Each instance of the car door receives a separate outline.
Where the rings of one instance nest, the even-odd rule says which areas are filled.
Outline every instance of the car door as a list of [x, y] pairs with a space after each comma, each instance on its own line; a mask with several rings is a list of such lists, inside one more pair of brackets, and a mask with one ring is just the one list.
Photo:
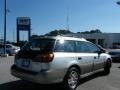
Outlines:
[[95, 57], [98, 55], [94, 53], [90, 53], [89, 46], [88, 48], [88, 43], [87, 42], [77, 41], [77, 47], [76, 45], [77, 50], [76, 48], [77, 52], [77, 59], [79, 63], [79, 65], [81, 69], [81, 74], [85, 74], [91, 72], [93, 70], [93, 66], [94, 58]]
[[95, 55], [94, 58], [93, 70], [97, 70], [103, 68], [104, 66], [105, 54], [103, 52], [102, 54], [100, 50], [95, 44], [91, 43], [88, 43], [88, 45], [90, 52], [91, 53]]

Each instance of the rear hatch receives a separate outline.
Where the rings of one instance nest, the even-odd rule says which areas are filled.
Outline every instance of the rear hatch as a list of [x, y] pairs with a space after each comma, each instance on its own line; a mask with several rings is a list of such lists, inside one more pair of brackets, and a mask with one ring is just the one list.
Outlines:
[[41, 38], [43, 39], [36, 39], [32, 40], [25, 45], [18, 53], [15, 57], [15, 65], [20, 68], [31, 71], [38, 72], [40, 71], [48, 68], [48, 65], [47, 64], [52, 61], [54, 56], [52, 52], [53, 52], [53, 49], [55, 41], [54, 39], [45, 39]]

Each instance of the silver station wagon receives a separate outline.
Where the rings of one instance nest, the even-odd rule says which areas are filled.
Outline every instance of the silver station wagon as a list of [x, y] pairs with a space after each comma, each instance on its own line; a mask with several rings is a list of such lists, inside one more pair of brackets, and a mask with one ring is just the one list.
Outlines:
[[16, 54], [14, 63], [11, 67], [11, 74], [16, 77], [23, 79], [21, 80], [26, 80], [37, 83], [44, 84], [58, 83], [60, 82], [64, 83], [62, 85], [68, 90], [75, 90], [77, 87], [78, 83], [80, 80], [82, 78], [89, 75], [101, 70], [103, 70], [103, 73], [106, 75], [110, 73], [111, 62], [111, 57], [103, 50], [96, 45], [82, 38], [69, 37], [61, 36], [51, 37], [45, 36], [47, 37], [39, 37], [35, 38], [30, 41]]

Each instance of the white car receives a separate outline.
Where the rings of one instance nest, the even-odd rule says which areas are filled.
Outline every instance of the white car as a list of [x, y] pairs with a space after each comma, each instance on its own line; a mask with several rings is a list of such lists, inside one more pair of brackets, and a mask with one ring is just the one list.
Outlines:
[[[20, 47], [12, 45], [13, 44], [6, 44], [6, 52], [8, 55], [12, 55], [17, 53], [20, 49]], [[0, 55], [4, 53], [4, 45], [2, 45], [4, 44], [0, 45]]]
[[30, 41], [23, 47], [21, 49], [15, 56], [15, 59], [14, 63], [11, 67], [11, 73], [12, 75], [22, 79], [37, 83], [43, 84], [47, 84], [63, 82], [63, 84], [66, 89], [67, 90], [75, 90], [78, 84], [79, 80], [87, 75], [88, 75], [92, 74], [102, 69], [104, 74], [109, 74], [110, 72], [111, 65], [112, 60], [110, 56], [103, 50], [94, 44], [81, 38], [67, 37], [59, 36], [55, 36], [57, 37], [39, 37], [34, 39]]

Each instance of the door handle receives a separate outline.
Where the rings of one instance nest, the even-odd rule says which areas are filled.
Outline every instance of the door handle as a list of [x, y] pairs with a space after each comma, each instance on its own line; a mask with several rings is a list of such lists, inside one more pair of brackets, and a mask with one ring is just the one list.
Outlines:
[[78, 60], [82, 60], [82, 58], [80, 57], [78, 57]]

